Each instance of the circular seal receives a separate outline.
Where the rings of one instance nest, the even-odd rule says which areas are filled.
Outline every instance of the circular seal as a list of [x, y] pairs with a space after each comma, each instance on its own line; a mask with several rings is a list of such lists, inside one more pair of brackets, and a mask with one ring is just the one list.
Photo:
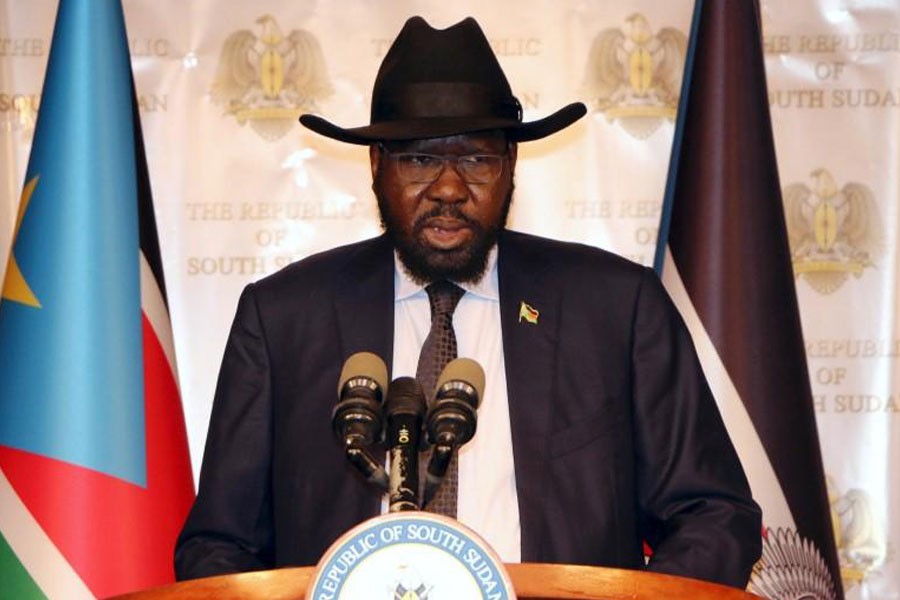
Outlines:
[[434, 514], [421, 512], [401, 512], [376, 517], [359, 524], [339, 538], [326, 552], [320, 560], [306, 595], [309, 600], [394, 600], [516, 600], [509, 577], [498, 556], [476, 533], [454, 520]]

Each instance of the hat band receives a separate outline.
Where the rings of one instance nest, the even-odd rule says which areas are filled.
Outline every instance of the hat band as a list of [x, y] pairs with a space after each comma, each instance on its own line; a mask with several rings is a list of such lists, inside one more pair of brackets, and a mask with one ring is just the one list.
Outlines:
[[372, 104], [371, 123], [415, 119], [466, 117], [471, 118], [500, 118], [520, 122], [522, 118], [521, 104], [514, 96], [510, 95], [498, 98], [494, 90], [483, 85], [459, 82], [435, 82], [405, 85], [390, 92], [375, 93], [378, 102]]

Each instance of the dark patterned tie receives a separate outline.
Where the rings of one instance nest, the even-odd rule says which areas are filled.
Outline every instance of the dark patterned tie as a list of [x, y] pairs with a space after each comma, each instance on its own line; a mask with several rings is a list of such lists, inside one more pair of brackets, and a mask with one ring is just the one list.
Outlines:
[[[438, 281], [427, 286], [426, 291], [429, 297], [432, 323], [430, 331], [422, 347], [417, 367], [416, 376], [429, 401], [434, 393], [437, 380], [445, 366], [452, 360], [457, 358], [457, 343], [452, 323], [453, 312], [465, 291], [449, 281]], [[455, 518], [457, 507], [458, 460], [455, 453], [446, 475], [436, 495], [425, 509], [431, 512]], [[423, 466], [428, 462], [423, 460]]]

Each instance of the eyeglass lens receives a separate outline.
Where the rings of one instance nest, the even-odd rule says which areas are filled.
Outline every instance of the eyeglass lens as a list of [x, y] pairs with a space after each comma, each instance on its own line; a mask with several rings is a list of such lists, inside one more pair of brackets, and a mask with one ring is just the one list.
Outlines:
[[434, 181], [440, 176], [446, 162], [450, 162], [456, 169], [462, 179], [468, 183], [490, 183], [498, 178], [502, 170], [504, 155], [477, 154], [460, 156], [448, 155], [435, 155], [416, 153], [389, 153], [396, 163], [399, 176], [413, 183], [429, 183]]

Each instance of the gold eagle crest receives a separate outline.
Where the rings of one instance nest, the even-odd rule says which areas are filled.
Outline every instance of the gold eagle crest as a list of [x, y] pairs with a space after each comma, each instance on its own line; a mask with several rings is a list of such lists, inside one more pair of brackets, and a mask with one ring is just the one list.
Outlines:
[[225, 41], [221, 51], [215, 79], [210, 92], [214, 103], [225, 106], [225, 114], [234, 115], [240, 125], [247, 123], [263, 138], [270, 141], [281, 138], [295, 123], [301, 113], [314, 111], [317, 101], [330, 95], [333, 89], [327, 77], [323, 55], [319, 43], [311, 33], [297, 28], [285, 36], [273, 16], [265, 15], [255, 20], [260, 29], [259, 35], [247, 29], [232, 33]]
[[832, 174], [824, 167], [811, 172], [812, 186], [802, 183], [793, 183], [783, 189], [786, 222], [795, 276], [804, 278], [817, 292], [828, 294], [838, 290], [852, 273], [858, 279], [866, 268], [874, 266], [874, 261], [884, 253], [884, 234], [873, 192], [865, 184], [850, 182], [839, 188]]
[[618, 121], [625, 130], [634, 137], [642, 139], [652, 134], [665, 119], [675, 120], [687, 48], [687, 38], [681, 31], [666, 26], [654, 34], [647, 18], [638, 12], [627, 17], [625, 31], [615, 27], [603, 30], [594, 38], [589, 54], [583, 88], [583, 92], [596, 109], [604, 113], [609, 121]]

